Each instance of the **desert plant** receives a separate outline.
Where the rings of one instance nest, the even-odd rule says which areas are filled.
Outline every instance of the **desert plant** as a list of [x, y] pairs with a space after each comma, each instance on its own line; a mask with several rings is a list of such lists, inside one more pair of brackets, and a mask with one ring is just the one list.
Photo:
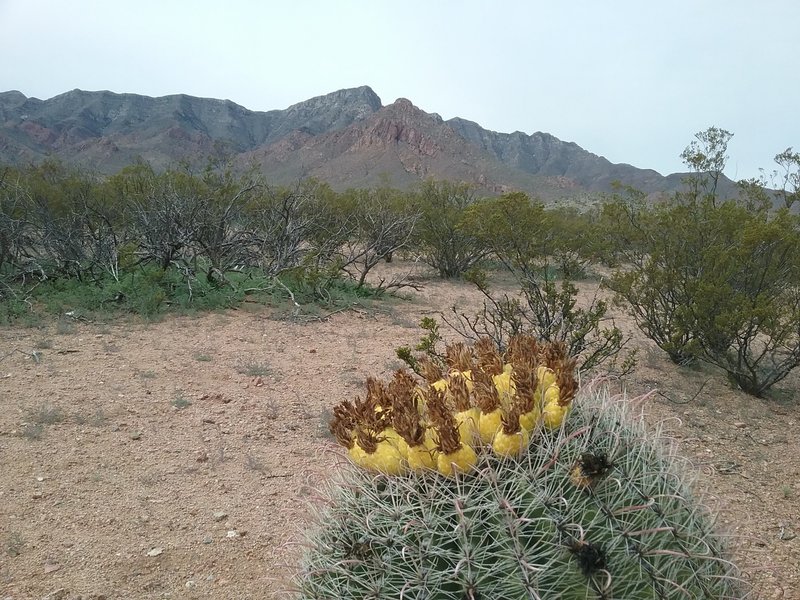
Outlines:
[[708, 236], [718, 237], [721, 232], [713, 230], [706, 220], [698, 217], [699, 206], [661, 204], [654, 206], [646, 205], [643, 194], [627, 187], [607, 201], [602, 208], [600, 226], [614, 242], [613, 261], [619, 261], [623, 266], [603, 283], [616, 294], [616, 303], [626, 306], [643, 333], [652, 340], [677, 364], [689, 364], [696, 356], [695, 333], [691, 325], [690, 308], [692, 300], [692, 284], [701, 273], [705, 272], [702, 251]]
[[[407, 198], [405, 194], [383, 187], [374, 189], [352, 190], [345, 194], [353, 200], [352, 210], [356, 225], [355, 235], [344, 243], [342, 258], [342, 268], [356, 281], [358, 287], [364, 286], [369, 273], [382, 260], [389, 260], [394, 253], [408, 246], [421, 213]], [[389, 282], [383, 281], [379, 284], [382, 289], [403, 287], [401, 280], [396, 279]]]
[[175, 408], [179, 410], [186, 408], [192, 405], [192, 402], [188, 399], [181, 393], [178, 393], [171, 402], [171, 405]]
[[[723, 368], [732, 382], [746, 392], [761, 397], [800, 364], [800, 278], [796, 258], [800, 248], [797, 217], [789, 212], [787, 199], [779, 210], [773, 210], [767, 194], [751, 181], [741, 185], [742, 198], [722, 201], [716, 193], [728, 133], [713, 130], [697, 137], [712, 145], [701, 152], [696, 145], [689, 146], [682, 156], [692, 168], [711, 171], [711, 176], [700, 172], [687, 181], [688, 189], [675, 195], [672, 201], [647, 205], [642, 195], [630, 191], [626, 197], [619, 196], [604, 207], [604, 222], [619, 233], [622, 266], [606, 283], [617, 295], [617, 300], [626, 302], [640, 329], [680, 365], [698, 358]], [[775, 160], [793, 158], [789, 150]]]
[[298, 267], [307, 251], [303, 246], [311, 232], [314, 224], [313, 208], [316, 198], [308, 186], [299, 185], [294, 188], [275, 188], [268, 186], [262, 186], [248, 204], [246, 211], [253, 226], [254, 234], [253, 244], [258, 258], [258, 265], [267, 276], [276, 276], [286, 270]]
[[786, 378], [792, 370], [800, 365], [800, 270], [796, 258], [800, 250], [800, 240], [795, 219], [784, 209], [769, 217], [748, 214], [742, 209], [726, 202], [717, 211], [732, 213], [731, 221], [737, 224], [733, 243], [722, 247], [708, 246], [708, 252], [715, 257], [713, 273], [697, 285], [692, 311], [692, 322], [703, 359], [722, 368], [736, 385], [749, 394], [761, 397], [775, 384]]
[[[531, 424], [530, 438], [508, 453], [466, 439], [457, 422], [457, 402], [494, 391], [504, 392], [502, 427], [521, 429], [512, 406], [531, 400], [531, 364], [539, 354], [530, 340], [514, 339], [510, 356], [500, 357], [481, 341], [475, 352], [480, 367], [469, 375], [457, 369], [471, 362], [463, 346], [447, 350], [456, 367], [442, 385], [423, 386], [421, 394], [402, 372], [389, 384], [368, 383], [367, 400], [341, 403], [334, 412], [333, 430], [355, 460], [342, 465], [328, 489], [307, 539], [308, 548], [294, 583], [301, 599], [345, 598], [455, 600], [543, 598], [708, 599], [746, 598], [750, 595], [727, 556], [725, 541], [713, 531], [713, 520], [691, 490], [685, 466], [662, 442], [661, 431], [650, 432], [625, 399], [612, 398], [601, 388], [584, 389], [567, 407], [566, 418], [555, 427], [548, 427], [544, 412]], [[432, 452], [441, 454], [455, 442], [473, 449], [471, 461], [461, 467], [460, 455], [448, 455], [451, 469], [412, 467], [413, 458], [427, 436], [418, 428], [420, 413], [413, 405], [422, 396], [427, 403], [422, 412], [437, 421]], [[354, 451], [353, 430], [363, 452], [376, 428], [386, 425], [389, 412], [394, 429], [383, 428], [372, 440], [384, 460], [364, 458]], [[486, 382], [479, 372], [499, 367], [515, 385], [498, 380]], [[570, 360], [560, 363], [559, 381], [567, 382]], [[397, 434], [408, 445], [396, 471], [393, 456], [404, 451]], [[544, 356], [553, 352], [553, 346], [543, 346]], [[502, 360], [511, 360], [511, 369], [505, 371]]]
[[488, 247], [463, 225], [467, 209], [475, 203], [474, 193], [470, 186], [442, 181], [427, 180], [423, 185], [418, 195], [418, 201], [422, 214], [417, 225], [415, 242], [421, 251], [423, 260], [437, 271], [440, 277], [447, 278], [458, 277], [474, 266], [488, 254]]
[[[475, 315], [467, 315], [453, 308], [452, 315], [443, 317], [456, 331], [473, 340], [482, 335], [489, 336], [502, 348], [510, 337], [520, 333], [530, 333], [549, 342], [566, 342], [571, 354], [578, 357], [581, 370], [589, 370], [605, 362], [614, 363], [624, 345], [622, 333], [607, 316], [607, 304], [596, 295], [588, 306], [577, 306], [578, 291], [570, 276], [580, 264], [570, 249], [568, 227], [556, 222], [570, 217], [568, 212], [548, 216], [541, 202], [533, 201], [523, 193], [517, 192], [476, 203], [470, 207], [464, 219], [464, 227], [482, 242], [514, 277], [519, 288], [519, 294], [496, 294], [491, 291], [486, 274], [475, 268], [466, 276], [484, 295], [483, 309]], [[551, 260], [558, 251], [562, 254], [561, 265], [570, 267], [558, 277]], [[630, 354], [623, 364], [623, 372], [632, 368], [633, 359]]]

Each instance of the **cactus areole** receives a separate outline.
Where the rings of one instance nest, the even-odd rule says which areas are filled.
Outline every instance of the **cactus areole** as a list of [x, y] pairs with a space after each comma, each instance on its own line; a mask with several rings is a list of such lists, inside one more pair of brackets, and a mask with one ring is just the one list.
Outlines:
[[447, 365], [423, 367], [423, 382], [402, 369], [386, 384], [369, 378], [366, 396], [337, 405], [330, 429], [350, 457], [329, 484], [327, 501], [317, 508], [314, 524], [307, 531], [307, 549], [294, 582], [296, 599], [510, 600], [531, 599], [738, 599], [751, 597], [728, 556], [724, 540], [715, 533], [711, 516], [693, 495], [685, 466], [642, 421], [630, 414], [629, 403], [599, 388], [577, 391], [574, 359], [568, 356], [563, 345], [542, 343], [520, 334], [501, 355], [488, 340], [479, 340], [472, 349], [460, 343], [447, 348]]

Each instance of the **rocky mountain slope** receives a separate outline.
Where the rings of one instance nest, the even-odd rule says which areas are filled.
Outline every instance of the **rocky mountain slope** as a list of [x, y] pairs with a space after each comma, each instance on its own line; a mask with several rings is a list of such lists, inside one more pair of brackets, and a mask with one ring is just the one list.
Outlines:
[[325, 180], [337, 189], [371, 185], [385, 180], [396, 187], [408, 187], [428, 177], [473, 183], [481, 192], [494, 194], [517, 188], [546, 199], [577, 197], [608, 190], [615, 179], [648, 192], [670, 191], [680, 185], [680, 174], [664, 177], [655, 171], [611, 162], [584, 149], [546, 133], [496, 133], [460, 117], [445, 121], [439, 115], [422, 111], [404, 98], [385, 106], [371, 88], [364, 86], [313, 98], [281, 110], [255, 112], [229, 101], [176, 95], [154, 98], [140, 95], [74, 90], [47, 100], [28, 98], [16, 91], [0, 93], [0, 163], [20, 165], [54, 156], [64, 162], [110, 174], [141, 157], [160, 168], [183, 161], [199, 165], [211, 158], [229, 158], [242, 168], [256, 165], [274, 183], [289, 183], [310, 175]]

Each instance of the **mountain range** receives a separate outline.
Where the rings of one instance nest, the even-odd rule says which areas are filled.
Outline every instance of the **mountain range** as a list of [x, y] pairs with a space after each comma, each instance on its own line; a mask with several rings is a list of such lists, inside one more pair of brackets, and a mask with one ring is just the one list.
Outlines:
[[[497, 194], [519, 189], [548, 201], [585, 197], [610, 190], [615, 180], [649, 193], [668, 192], [679, 188], [684, 174], [664, 176], [653, 170], [613, 163], [571, 142], [562, 141], [548, 133], [497, 133], [463, 118], [444, 120], [437, 114], [424, 112], [403, 97], [386, 106], [370, 87], [362, 86], [312, 98], [279, 111], [255, 112], [229, 101], [178, 95], [160, 97], [75, 90], [44, 100], [28, 97], [17, 91], [0, 92], [0, 164], [23, 165], [54, 157], [68, 164], [110, 175], [141, 157], [159, 169], [182, 162], [203, 166], [210, 159], [228, 159], [241, 168], [256, 166], [272, 183], [291, 183], [306, 177], [316, 177], [339, 189], [370, 186], [387, 182], [394, 187], [407, 188], [429, 177], [469, 183], [485, 194]], [[734, 185], [726, 179], [723, 186]]]

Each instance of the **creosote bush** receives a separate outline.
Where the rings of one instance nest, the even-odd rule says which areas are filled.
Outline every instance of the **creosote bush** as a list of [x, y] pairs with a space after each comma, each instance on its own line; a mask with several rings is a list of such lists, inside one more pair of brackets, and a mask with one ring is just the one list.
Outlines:
[[455, 330], [468, 339], [487, 335], [502, 349], [513, 335], [528, 333], [549, 342], [564, 342], [584, 372], [603, 364], [608, 369], [627, 373], [635, 364], [634, 355], [630, 354], [616, 365], [625, 343], [621, 332], [609, 317], [607, 303], [596, 295], [588, 305], [578, 305], [578, 289], [571, 276], [585, 268], [593, 251], [591, 230], [585, 218], [565, 210], [546, 210], [542, 203], [531, 199], [524, 193], [516, 192], [474, 203], [467, 211], [463, 226], [491, 250], [492, 254], [513, 277], [520, 292], [513, 294], [499, 294], [491, 290], [487, 273], [475, 268], [465, 276], [484, 296], [483, 309], [475, 315], [466, 314], [453, 307], [451, 314], [442, 316]]
[[[598, 387], [574, 391], [574, 360], [565, 354], [563, 344], [540, 344], [528, 336], [515, 337], [503, 355], [485, 338], [471, 348], [459, 343], [444, 352], [446, 369], [423, 359], [424, 381], [400, 370], [388, 384], [368, 379], [366, 397], [337, 405], [330, 429], [350, 455], [331, 482], [307, 536], [307, 549], [294, 582], [296, 597], [304, 599], [357, 598], [383, 599], [480, 600], [624, 598], [628, 600], [688, 598], [714, 600], [751, 597], [727, 555], [725, 543], [713, 530], [713, 519], [692, 492], [685, 465], [662, 442], [661, 432], [650, 432], [625, 399], [614, 399]], [[497, 410], [501, 417], [485, 429], [481, 426]], [[548, 406], [559, 407], [556, 420], [548, 420]]]
[[789, 150], [775, 158], [785, 168], [784, 189], [775, 194], [784, 204], [775, 209], [763, 187], [744, 181], [738, 199], [723, 199], [718, 193], [729, 132], [713, 128], [699, 135], [682, 156], [695, 173], [686, 180], [686, 189], [663, 202], [649, 202], [643, 193], [627, 188], [604, 205], [600, 224], [615, 240], [619, 268], [605, 283], [635, 319], [638, 327], [679, 365], [699, 359], [722, 368], [735, 386], [750, 394], [761, 397], [800, 364], [800, 268], [796, 259], [800, 252], [800, 220], [790, 210], [797, 192], [790, 161], [800, 167], [800, 158]]

